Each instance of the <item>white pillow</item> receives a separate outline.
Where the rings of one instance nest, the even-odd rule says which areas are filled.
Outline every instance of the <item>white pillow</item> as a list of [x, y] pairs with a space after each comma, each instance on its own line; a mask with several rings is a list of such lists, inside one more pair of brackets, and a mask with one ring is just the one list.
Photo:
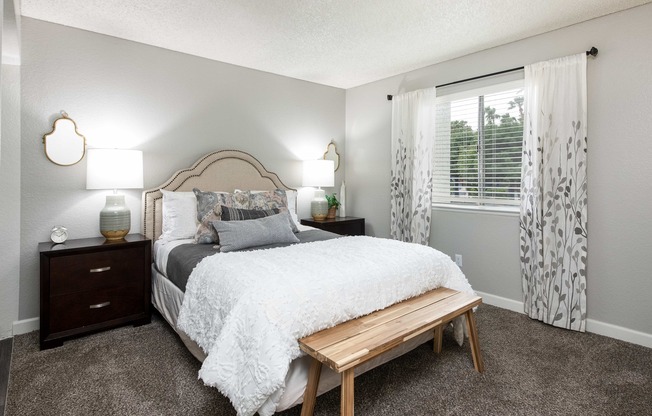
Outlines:
[[300, 223], [298, 219], [296, 208], [297, 210], [297, 191], [293, 190], [286, 190], [286, 193], [288, 201], [288, 207], [293, 220], [296, 224], [300, 224]]
[[159, 239], [169, 241], [183, 239], [194, 238], [198, 226], [197, 215], [197, 200], [194, 192], [174, 192], [165, 190], [161, 190], [163, 197], [162, 207], [163, 211], [162, 220], [162, 233]]
[[[285, 190], [287, 198], [288, 203], [288, 207], [291, 217], [295, 224], [300, 224], [297, 213], [297, 191], [293, 190]], [[266, 192], [268, 191], [252, 190], [252, 193]], [[236, 189], [235, 188], [235, 192], [244, 192], [244, 190]]]

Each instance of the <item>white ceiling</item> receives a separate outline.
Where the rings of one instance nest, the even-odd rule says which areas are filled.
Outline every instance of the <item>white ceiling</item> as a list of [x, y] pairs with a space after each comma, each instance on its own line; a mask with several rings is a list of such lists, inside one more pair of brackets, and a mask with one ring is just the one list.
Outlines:
[[336, 87], [349, 88], [608, 14], [646, 3], [652, 0], [185, 0], [22, 0], [21, 15], [87, 30], [246, 67]]

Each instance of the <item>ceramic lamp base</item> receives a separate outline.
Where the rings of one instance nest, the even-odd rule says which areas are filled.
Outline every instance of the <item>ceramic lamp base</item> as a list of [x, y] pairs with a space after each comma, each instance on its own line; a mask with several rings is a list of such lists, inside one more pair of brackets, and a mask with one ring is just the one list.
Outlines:
[[311, 215], [315, 221], [322, 221], [326, 219], [328, 212], [328, 202], [325, 197], [325, 191], [318, 188], [315, 192], [314, 197], [311, 201]]
[[129, 233], [131, 220], [130, 211], [126, 205], [124, 195], [106, 195], [106, 204], [100, 213], [100, 233], [108, 240], [115, 240], [122, 239]]

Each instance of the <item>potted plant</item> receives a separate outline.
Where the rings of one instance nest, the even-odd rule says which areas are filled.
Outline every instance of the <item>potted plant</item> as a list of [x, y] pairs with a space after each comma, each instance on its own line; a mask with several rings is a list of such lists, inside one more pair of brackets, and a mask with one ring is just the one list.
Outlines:
[[328, 210], [327, 219], [334, 219], [336, 216], [336, 212], [340, 205], [340, 202], [337, 200], [335, 192], [332, 196], [327, 195], [325, 196], [328, 202], [329, 209]]

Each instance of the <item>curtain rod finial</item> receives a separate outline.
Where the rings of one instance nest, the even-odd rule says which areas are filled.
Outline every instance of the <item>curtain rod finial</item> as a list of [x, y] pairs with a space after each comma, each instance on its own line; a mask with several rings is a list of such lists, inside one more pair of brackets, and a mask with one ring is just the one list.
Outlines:
[[598, 52], [598, 49], [595, 47], [591, 47], [591, 49], [590, 50], [586, 52], [587, 56], [589, 55], [594, 57], [597, 56]]
[[387, 100], [389, 101], [392, 101], [393, 97], [393, 96], [388, 94], [387, 96]]

